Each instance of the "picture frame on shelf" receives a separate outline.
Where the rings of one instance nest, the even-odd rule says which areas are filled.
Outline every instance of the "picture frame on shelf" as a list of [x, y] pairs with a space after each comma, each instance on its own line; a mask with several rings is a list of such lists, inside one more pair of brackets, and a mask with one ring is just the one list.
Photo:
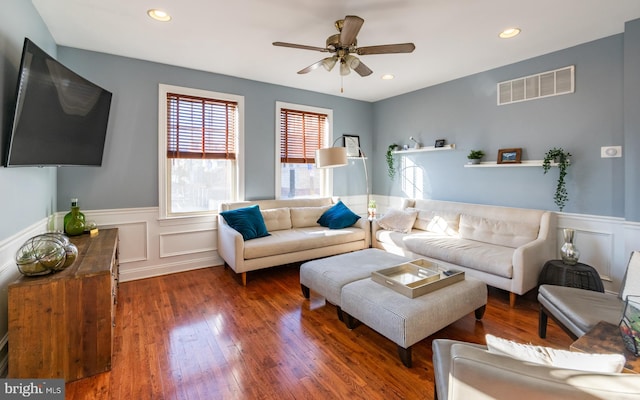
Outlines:
[[346, 147], [347, 157], [361, 157], [360, 144], [360, 140], [358, 135], [348, 135], [344, 134], [343, 137], [344, 143], [344, 147]]
[[497, 164], [514, 164], [521, 163], [522, 148], [508, 148], [506, 149], [499, 149], [498, 153]]
[[441, 148], [445, 146], [446, 142], [446, 140], [444, 139], [436, 139], [435, 142], [434, 147], [437, 148]]

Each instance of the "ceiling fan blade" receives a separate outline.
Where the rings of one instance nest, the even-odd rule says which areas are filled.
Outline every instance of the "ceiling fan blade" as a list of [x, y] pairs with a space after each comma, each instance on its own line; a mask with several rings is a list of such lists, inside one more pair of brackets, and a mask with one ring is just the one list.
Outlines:
[[358, 64], [353, 70], [357, 73], [362, 77], [371, 75], [373, 71], [370, 69], [360, 60]]
[[354, 44], [357, 36], [365, 20], [357, 16], [346, 16], [344, 20], [343, 26], [340, 35], [340, 44], [347, 46]]
[[283, 47], [287, 47], [301, 49], [317, 51], [324, 52], [328, 52], [329, 50], [328, 49], [314, 46], [310, 46], [297, 44], [282, 42], [273, 42], [272, 44], [275, 46]]
[[412, 53], [416, 46], [412, 43], [403, 43], [401, 44], [393, 44], [385, 45], [369, 46], [361, 47], [357, 49], [357, 54], [360, 55], [383, 54], [400, 53]]
[[297, 72], [299, 74], [305, 74], [316, 69], [321, 66], [324, 60], [325, 59], [323, 59]]

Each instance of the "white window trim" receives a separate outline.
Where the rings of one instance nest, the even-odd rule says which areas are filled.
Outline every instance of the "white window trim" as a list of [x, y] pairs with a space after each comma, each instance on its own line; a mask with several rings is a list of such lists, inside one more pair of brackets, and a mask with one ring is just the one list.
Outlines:
[[158, 166], [159, 188], [159, 219], [171, 219], [193, 217], [199, 217], [218, 213], [213, 212], [184, 215], [169, 215], [168, 210], [168, 201], [169, 195], [168, 191], [167, 160], [167, 110], [166, 101], [167, 93], [175, 93], [237, 102], [238, 106], [238, 129], [236, 163], [236, 197], [235, 201], [240, 201], [244, 199], [244, 188], [245, 184], [244, 177], [245, 173], [244, 150], [244, 96], [210, 91], [199, 89], [176, 86], [164, 84], [159, 84], [158, 107]]
[[[280, 139], [280, 113], [282, 108], [290, 109], [309, 112], [327, 114], [328, 128], [326, 144], [329, 146], [333, 143], [333, 110], [317, 107], [277, 101], [276, 100], [275, 115], [275, 163], [274, 167], [275, 175], [275, 198], [280, 200], [281, 184]], [[323, 193], [323, 197], [329, 197], [333, 195], [333, 172], [331, 168], [327, 168], [323, 170], [324, 176], [324, 184], [322, 189]]]

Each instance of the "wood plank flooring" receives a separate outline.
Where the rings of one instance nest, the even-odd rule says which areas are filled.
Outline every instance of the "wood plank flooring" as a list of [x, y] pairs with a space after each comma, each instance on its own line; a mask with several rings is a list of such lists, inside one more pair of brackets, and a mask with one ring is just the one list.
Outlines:
[[399, 360], [395, 344], [362, 324], [350, 332], [337, 317], [335, 307], [313, 292], [310, 300], [303, 299], [299, 284], [299, 266], [292, 265], [250, 273], [247, 287], [241, 287], [235, 274], [221, 266], [124, 283], [120, 287], [117, 310], [113, 364], [112, 371], [66, 384], [66, 399], [196, 399], [432, 399], [434, 391], [431, 343], [434, 338], [450, 338], [483, 344], [486, 333], [523, 342], [568, 349], [572, 340], [550, 320], [546, 340], [537, 337], [538, 306], [533, 293], [519, 298], [515, 309], [510, 308], [508, 292], [490, 288], [487, 309], [483, 321], [476, 322], [473, 313], [413, 346], [413, 369], [405, 368]]

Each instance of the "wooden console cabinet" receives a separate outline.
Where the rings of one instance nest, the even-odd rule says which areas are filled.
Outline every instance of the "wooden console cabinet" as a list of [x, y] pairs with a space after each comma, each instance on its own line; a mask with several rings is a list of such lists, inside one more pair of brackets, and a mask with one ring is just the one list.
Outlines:
[[58, 273], [39, 277], [22, 277], [8, 286], [9, 369], [8, 378], [62, 378], [68, 382], [110, 370], [112, 356], [118, 281], [118, 229], [102, 229], [97, 236], [92, 238], [87, 234], [70, 238], [79, 251], [77, 260], [68, 268]]

